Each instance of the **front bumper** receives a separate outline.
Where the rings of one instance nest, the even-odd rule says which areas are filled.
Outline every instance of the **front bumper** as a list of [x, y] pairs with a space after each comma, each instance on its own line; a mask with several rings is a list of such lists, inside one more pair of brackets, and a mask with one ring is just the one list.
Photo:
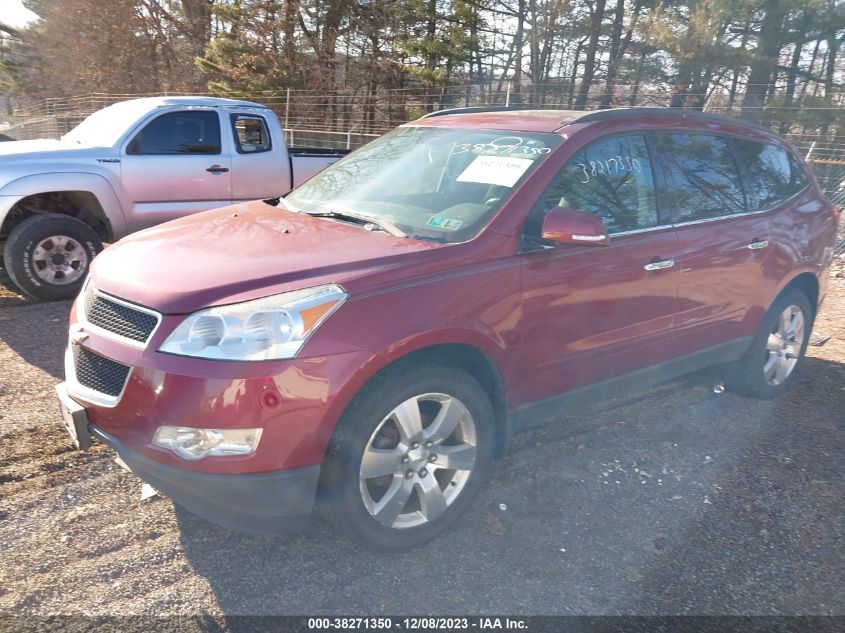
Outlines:
[[88, 428], [91, 434], [115, 450], [128, 468], [140, 478], [193, 513], [211, 522], [236, 531], [257, 534], [272, 534], [288, 532], [302, 527], [307, 521], [313, 508], [320, 471], [320, 466], [315, 466], [262, 473], [240, 474], [222, 474], [202, 473], [180, 469], [154, 461], [135, 451], [130, 450], [116, 438], [91, 423]]

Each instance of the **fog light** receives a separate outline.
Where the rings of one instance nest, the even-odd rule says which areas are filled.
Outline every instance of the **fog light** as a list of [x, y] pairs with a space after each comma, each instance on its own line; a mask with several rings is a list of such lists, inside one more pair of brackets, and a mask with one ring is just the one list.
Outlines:
[[245, 455], [253, 453], [256, 449], [262, 434], [262, 429], [258, 428], [240, 429], [199, 429], [186, 427], [162, 426], [157, 429], [151, 444], [170, 450], [181, 458], [189, 460], [197, 460], [209, 456]]

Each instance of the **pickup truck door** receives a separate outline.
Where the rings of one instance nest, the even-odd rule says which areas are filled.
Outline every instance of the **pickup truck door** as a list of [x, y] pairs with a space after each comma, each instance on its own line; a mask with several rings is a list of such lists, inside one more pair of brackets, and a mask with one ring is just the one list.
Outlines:
[[234, 202], [272, 198], [287, 194], [292, 188], [291, 163], [284, 141], [283, 131], [274, 116], [268, 113], [266, 117], [262, 114], [253, 112], [235, 112], [226, 114], [229, 122], [224, 122], [229, 130], [227, 134], [232, 143], [232, 198]]
[[121, 158], [122, 180], [125, 192], [131, 201], [132, 212], [128, 221], [130, 232], [189, 214], [230, 204], [232, 199], [231, 190], [231, 152], [228, 145], [222, 143], [220, 115], [216, 109], [191, 108], [186, 110], [168, 111], [149, 119], [124, 145]]

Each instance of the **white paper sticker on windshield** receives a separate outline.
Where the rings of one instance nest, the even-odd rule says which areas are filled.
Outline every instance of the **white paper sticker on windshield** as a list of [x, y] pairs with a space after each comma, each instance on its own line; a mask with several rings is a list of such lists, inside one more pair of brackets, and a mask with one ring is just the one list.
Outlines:
[[522, 175], [533, 163], [532, 159], [500, 156], [481, 155], [476, 157], [458, 177], [457, 182], [470, 182], [511, 187], [517, 182]]

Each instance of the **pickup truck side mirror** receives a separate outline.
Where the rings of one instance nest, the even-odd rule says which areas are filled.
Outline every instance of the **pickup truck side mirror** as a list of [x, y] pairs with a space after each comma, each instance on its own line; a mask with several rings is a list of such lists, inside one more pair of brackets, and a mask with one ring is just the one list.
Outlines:
[[608, 233], [603, 221], [598, 215], [570, 208], [560, 207], [555, 207], [546, 214], [542, 227], [541, 238], [563, 245], [609, 245]]

